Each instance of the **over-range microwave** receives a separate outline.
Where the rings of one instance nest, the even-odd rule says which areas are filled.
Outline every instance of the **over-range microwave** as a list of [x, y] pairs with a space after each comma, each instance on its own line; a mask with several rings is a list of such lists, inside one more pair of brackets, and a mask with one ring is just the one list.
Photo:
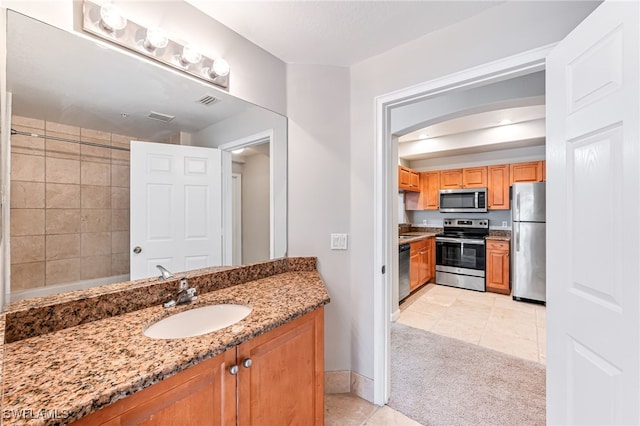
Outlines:
[[457, 212], [487, 212], [487, 188], [470, 188], [466, 189], [448, 189], [439, 191], [440, 200], [439, 207], [439, 211], [444, 213]]

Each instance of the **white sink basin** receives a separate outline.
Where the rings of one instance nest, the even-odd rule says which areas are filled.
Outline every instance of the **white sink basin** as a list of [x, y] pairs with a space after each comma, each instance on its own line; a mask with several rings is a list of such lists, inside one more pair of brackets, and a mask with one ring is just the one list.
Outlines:
[[192, 337], [209, 333], [232, 325], [240, 321], [249, 315], [253, 308], [245, 305], [227, 304], [218, 304], [205, 306], [178, 313], [163, 319], [149, 326], [144, 332], [145, 336], [156, 339], [172, 339]]

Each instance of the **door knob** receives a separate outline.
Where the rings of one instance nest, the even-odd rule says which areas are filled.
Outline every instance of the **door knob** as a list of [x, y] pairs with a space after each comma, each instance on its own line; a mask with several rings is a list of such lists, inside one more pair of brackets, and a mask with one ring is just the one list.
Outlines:
[[246, 368], [250, 368], [252, 364], [252, 360], [249, 358], [247, 358], [243, 360], [242, 365]]
[[236, 365], [232, 365], [229, 369], [230, 374], [235, 375], [237, 375], [239, 371], [239, 367]]
[[133, 250], [134, 253], [137, 254], [141, 253], [142, 252], [142, 248], [140, 246], [136, 246]]

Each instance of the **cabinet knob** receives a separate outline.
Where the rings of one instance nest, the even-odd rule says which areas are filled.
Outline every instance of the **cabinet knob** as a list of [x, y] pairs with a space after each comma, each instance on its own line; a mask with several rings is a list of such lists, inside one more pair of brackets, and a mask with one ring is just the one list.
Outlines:
[[235, 375], [237, 375], [239, 371], [239, 369], [238, 365], [233, 365], [229, 367], [229, 370], [230, 374]]
[[249, 358], [247, 358], [243, 360], [242, 365], [246, 368], [250, 368], [252, 364], [252, 360]]

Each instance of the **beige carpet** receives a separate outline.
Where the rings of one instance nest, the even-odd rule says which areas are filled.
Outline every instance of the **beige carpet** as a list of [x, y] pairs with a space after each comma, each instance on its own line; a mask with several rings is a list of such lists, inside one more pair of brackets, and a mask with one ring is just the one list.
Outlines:
[[544, 425], [546, 420], [545, 366], [485, 348], [393, 322], [391, 329], [391, 391], [388, 405], [424, 425], [431, 426], [458, 425]]

